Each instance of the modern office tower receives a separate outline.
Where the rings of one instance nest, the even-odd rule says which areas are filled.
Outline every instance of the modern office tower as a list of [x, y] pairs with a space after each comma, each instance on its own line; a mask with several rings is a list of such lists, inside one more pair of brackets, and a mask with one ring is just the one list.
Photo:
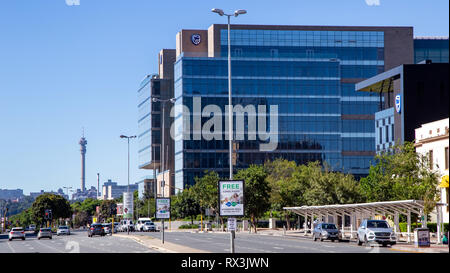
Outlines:
[[430, 60], [434, 63], [449, 63], [449, 37], [415, 37], [414, 40], [414, 63], [418, 63], [426, 60]]
[[[120, 185], [119, 186], [117, 182], [113, 182], [111, 179], [107, 179], [109, 180], [103, 184], [102, 189], [101, 200], [113, 200], [113, 199], [121, 197], [123, 193], [128, 191], [128, 185]], [[129, 187], [130, 192], [133, 192], [139, 189], [139, 185], [137, 184], [130, 184]]]
[[[234, 140], [234, 152], [235, 170], [281, 157], [301, 164], [317, 160], [337, 171], [347, 172], [359, 177], [367, 174], [375, 152], [374, 115], [379, 109], [379, 95], [374, 93], [355, 92], [355, 84], [401, 64], [413, 62], [413, 27], [363, 27], [231, 25], [232, 85], [233, 106], [240, 105], [244, 107], [251, 105], [258, 109], [258, 105], [266, 105], [267, 116], [271, 105], [278, 106], [278, 131], [278, 145], [274, 151], [263, 151], [259, 150], [261, 139], [250, 140], [246, 134], [244, 140]], [[187, 106], [190, 111], [188, 115], [175, 115], [175, 127], [185, 130], [175, 139], [175, 186], [180, 189], [193, 184], [195, 176], [202, 176], [205, 170], [216, 170], [221, 177], [228, 177], [229, 165], [227, 133], [227, 122], [222, 121], [222, 140], [195, 139], [193, 105], [194, 98], [201, 99], [201, 107], [211, 104], [218, 105], [223, 114], [228, 107], [227, 25], [213, 25], [207, 30], [182, 30], [177, 35], [177, 54], [175, 66], [174, 93], [178, 103]], [[202, 126], [208, 118], [202, 116]], [[269, 127], [271, 117], [266, 119]], [[245, 134], [249, 127], [244, 127]]]
[[79, 143], [81, 147], [80, 146], [81, 156], [81, 187], [80, 189], [83, 193], [85, 190], [85, 158], [87, 141], [84, 136], [84, 133], [83, 136], [80, 140]]
[[[355, 84], [399, 65], [414, 62], [413, 27], [284, 26], [270, 25], [231, 25], [232, 99], [233, 111], [243, 110], [241, 116], [234, 114], [234, 123], [239, 117], [244, 119], [244, 127], [233, 125], [233, 159], [234, 171], [281, 157], [302, 164], [317, 160], [335, 170], [353, 174], [357, 177], [366, 176], [375, 153], [375, 114], [387, 97], [373, 92], [355, 92]], [[182, 30], [176, 35], [176, 50], [163, 50], [159, 55], [159, 74], [144, 79], [139, 90], [139, 167], [143, 169], [155, 169], [170, 180], [171, 189], [183, 189], [195, 183], [194, 177], [203, 175], [205, 170], [217, 171], [222, 178], [227, 178], [229, 170], [228, 129], [228, 108], [227, 25], [214, 24], [207, 30]], [[161, 103], [152, 103], [152, 96], [163, 99], [175, 97], [177, 109], [172, 116], [166, 110], [165, 133], [173, 124], [174, 138], [166, 133], [168, 147], [161, 149]], [[219, 110], [217, 126], [209, 126], [210, 132], [205, 134], [201, 131], [215, 116], [211, 109]], [[165, 168], [161, 168], [160, 151], [169, 149]], [[275, 139], [275, 150], [260, 149], [265, 144], [269, 144]], [[250, 133], [257, 130], [256, 138]], [[264, 132], [276, 132], [266, 136]]]
[[388, 99], [379, 102], [380, 110], [375, 113], [375, 144], [377, 153], [387, 151], [396, 143], [402, 144], [405, 141], [415, 141], [415, 129], [426, 123], [446, 118], [449, 116], [449, 63], [437, 63], [427, 62], [423, 64], [404, 64], [356, 84], [356, 90], [362, 93], [373, 93]]
[[[153, 98], [165, 100], [173, 98], [173, 88], [174, 84], [173, 77], [173, 67], [175, 60], [175, 49], [162, 49], [158, 55], [158, 74], [148, 75], [141, 83], [138, 93], [138, 112], [139, 110], [138, 125], [139, 159], [139, 168], [148, 170], [155, 173], [152, 177], [153, 181], [147, 181], [147, 187], [154, 187], [158, 194], [162, 194], [160, 186], [156, 184], [157, 174], [161, 173], [166, 170], [173, 174], [174, 167], [173, 156], [173, 141], [170, 136], [170, 126], [173, 120], [170, 116], [171, 104], [166, 103], [165, 108], [165, 142], [165, 148], [161, 149], [162, 141], [162, 130], [161, 132], [162, 121], [161, 117], [162, 113], [162, 104], [159, 102], [154, 102]], [[164, 188], [167, 193], [163, 196], [169, 196], [173, 191], [173, 176], [171, 174], [166, 182], [168, 186]], [[166, 152], [164, 169], [161, 163], [161, 150]]]

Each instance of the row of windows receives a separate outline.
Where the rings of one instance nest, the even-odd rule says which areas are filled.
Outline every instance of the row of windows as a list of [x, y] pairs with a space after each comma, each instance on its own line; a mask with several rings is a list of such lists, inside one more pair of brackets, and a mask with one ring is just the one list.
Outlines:
[[342, 138], [342, 150], [345, 151], [373, 151], [374, 149], [374, 139], [372, 138]]
[[342, 132], [373, 132], [375, 125], [374, 120], [342, 120]]
[[[284, 62], [262, 61], [244, 61], [236, 60], [232, 62], [232, 73], [233, 77], [243, 76], [250, 77], [339, 77], [339, 67], [338, 62], [317, 62], [295, 61]], [[226, 60], [185, 60], [183, 63], [183, 76], [195, 75], [208, 76], [217, 76], [228, 77], [228, 68]]]
[[346, 102], [342, 102], [342, 114], [345, 115], [353, 115], [357, 114], [364, 115], [370, 115], [375, 113], [379, 108], [379, 103], [377, 102], [354, 101], [344, 101]]
[[[377, 60], [381, 61], [384, 60], [384, 47], [324, 47], [320, 45], [314, 46], [306, 46], [302, 45], [296, 46], [245, 46], [232, 44], [230, 51], [232, 57], [261, 58], [298, 58], [321, 59], [333, 59], [358, 61], [369, 60]], [[223, 57], [228, 57], [228, 46], [222, 46], [220, 56]]]
[[[323, 80], [281, 80], [275, 79], [271, 80], [265, 79], [260, 79], [256, 80], [252, 79], [233, 79], [232, 84], [232, 90], [233, 96], [238, 95], [256, 95], [260, 94], [265, 96], [282, 95], [288, 96], [299, 95], [339, 95], [340, 86], [339, 85], [339, 81]], [[206, 79], [198, 78], [194, 79], [190, 78], [183, 78], [182, 82], [183, 86], [182, 88], [176, 88], [176, 96], [181, 96], [181, 90], [183, 90], [183, 94], [190, 95], [192, 94], [197, 95], [228, 95], [228, 83], [227, 79]], [[353, 88], [353, 95], [360, 95], [360, 93], [370, 93], [368, 92], [355, 92]]]

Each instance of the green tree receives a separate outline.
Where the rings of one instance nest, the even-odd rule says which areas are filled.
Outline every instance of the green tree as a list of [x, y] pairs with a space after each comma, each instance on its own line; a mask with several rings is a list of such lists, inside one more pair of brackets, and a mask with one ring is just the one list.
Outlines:
[[406, 200], [410, 199], [423, 200], [425, 205], [424, 212], [427, 214], [431, 212], [439, 198], [437, 186], [438, 184], [438, 173], [430, 169], [430, 163], [427, 156], [419, 155], [415, 150], [414, 143], [410, 142], [406, 142], [402, 145], [394, 145], [392, 152], [380, 154], [376, 156], [376, 165], [371, 167], [368, 176], [361, 179], [361, 186], [368, 201], [372, 202], [379, 201]]
[[240, 180], [244, 180], [245, 186], [244, 199], [245, 205], [245, 213], [251, 220], [252, 225], [255, 229], [255, 233], [257, 232], [256, 223], [256, 219], [264, 214], [270, 207], [270, 188], [268, 183], [266, 179], [268, 174], [264, 166], [258, 165], [251, 165], [249, 168], [240, 170], [238, 172], [235, 176], [235, 179]]
[[54, 220], [61, 218], [70, 218], [72, 215], [72, 209], [68, 201], [63, 196], [47, 193], [37, 197], [33, 204], [31, 209], [32, 213], [33, 220], [39, 223], [43, 223], [44, 221], [45, 209], [52, 209], [52, 215]]
[[178, 217], [183, 218], [190, 217], [191, 219], [191, 224], [193, 224], [194, 219], [199, 213], [200, 215], [200, 207], [198, 203], [196, 202], [190, 189], [186, 189], [179, 193], [178, 193], [173, 203], [173, 210]]
[[271, 208], [270, 217], [272, 217], [272, 210], [283, 211], [288, 229], [290, 229], [289, 212], [283, 209], [283, 207], [294, 206], [300, 206], [304, 204], [303, 197], [303, 193], [307, 184], [299, 182], [305, 182], [302, 180], [294, 179], [293, 175], [298, 171], [298, 167], [295, 161], [290, 161], [283, 159], [277, 159], [271, 162], [269, 161], [264, 165], [268, 174], [267, 179], [270, 189], [270, 198]]
[[195, 176], [195, 185], [191, 187], [190, 191], [194, 200], [198, 203], [202, 210], [206, 208], [211, 208], [217, 212], [218, 210], [218, 183], [220, 179], [218, 174], [213, 171], [205, 171], [205, 175], [200, 178]]
[[100, 211], [99, 220], [101, 221], [106, 220], [109, 218], [114, 217], [117, 213], [117, 206], [114, 200], [103, 200], [100, 205]]

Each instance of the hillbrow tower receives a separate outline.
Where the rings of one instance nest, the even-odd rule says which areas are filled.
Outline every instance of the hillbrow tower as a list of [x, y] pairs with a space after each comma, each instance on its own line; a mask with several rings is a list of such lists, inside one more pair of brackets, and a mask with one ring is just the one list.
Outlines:
[[81, 147], [80, 149], [81, 153], [81, 191], [84, 192], [85, 190], [85, 160], [86, 148], [87, 142], [84, 136], [84, 132], [83, 131], [83, 135], [79, 142], [79, 143]]

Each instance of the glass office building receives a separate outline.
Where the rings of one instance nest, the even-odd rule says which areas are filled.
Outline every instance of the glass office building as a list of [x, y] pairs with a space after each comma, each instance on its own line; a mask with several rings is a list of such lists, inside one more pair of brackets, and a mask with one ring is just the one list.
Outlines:
[[[245, 106], [252, 105], [258, 110], [258, 105], [267, 105], [267, 115], [271, 104], [278, 106], [278, 115], [274, 118], [278, 119], [278, 145], [274, 151], [259, 151], [260, 140], [249, 140], [247, 134], [243, 140], [234, 140], [234, 170], [282, 157], [300, 164], [318, 160], [333, 170], [351, 173], [358, 177], [366, 175], [375, 154], [374, 114], [379, 110], [381, 97], [374, 92], [355, 92], [355, 83], [374, 76], [393, 66], [413, 60], [413, 46], [412, 27], [326, 27], [233, 25], [231, 33], [232, 79], [232, 104]], [[195, 183], [194, 178], [202, 175], [206, 169], [218, 172], [221, 177], [229, 177], [228, 129], [222, 129], [222, 140], [193, 139], [194, 130], [192, 122], [195, 117], [193, 104], [194, 98], [200, 98], [202, 107], [211, 104], [219, 106], [223, 117], [228, 104], [227, 35], [226, 25], [213, 25], [207, 30], [182, 30], [177, 36], [177, 57], [174, 66], [174, 95], [177, 105], [186, 105], [188, 113], [175, 113], [175, 128], [185, 128], [176, 132], [174, 155], [175, 188], [184, 188]], [[225, 116], [222, 120], [222, 128], [228, 128]], [[208, 120], [210, 116], [202, 116], [202, 125]], [[249, 126], [247, 122], [244, 132], [248, 133]], [[399, 44], [405, 45], [400, 49]]]
[[418, 37], [414, 39], [414, 63], [418, 63], [426, 60], [430, 60], [434, 63], [449, 63], [449, 37]]

